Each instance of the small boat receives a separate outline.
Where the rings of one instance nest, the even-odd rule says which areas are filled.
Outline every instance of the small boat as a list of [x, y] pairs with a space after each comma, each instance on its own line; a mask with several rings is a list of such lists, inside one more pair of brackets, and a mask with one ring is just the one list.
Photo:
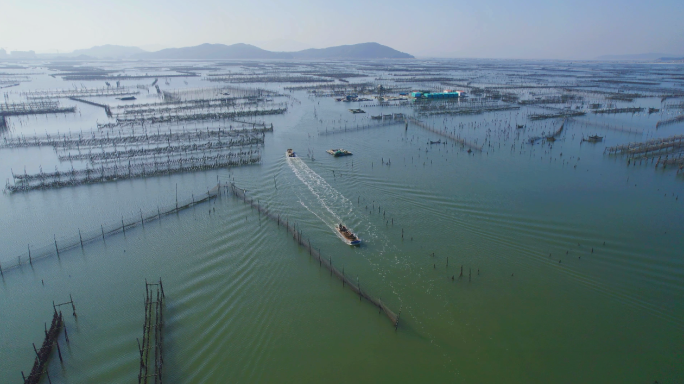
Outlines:
[[519, 129], [521, 129], [525, 127], [525, 125], [517, 125], [516, 123], [516, 128]]
[[342, 224], [338, 224], [337, 231], [347, 240], [348, 240], [350, 245], [360, 245], [361, 241], [353, 232], [343, 225]]
[[382, 115], [377, 115], [375, 116], [371, 116], [371, 119], [380, 120], [382, 119]]
[[117, 99], [124, 101], [129, 101], [136, 100], [136, 97], [132, 96], [127, 96], [129, 97], [122, 97]]
[[443, 143], [441, 141], [441, 139], [437, 141], [429, 141], [428, 144], [439, 144]]
[[291, 149], [287, 149], [286, 154], [287, 157], [292, 158], [296, 157], [296, 156], [295, 152]]
[[352, 153], [347, 150], [343, 149], [330, 149], [326, 151], [326, 152], [334, 156], [334, 157], [347, 156], [352, 155]]
[[589, 136], [588, 138], [584, 139], [584, 141], [591, 142], [598, 142], [602, 141], [603, 137], [596, 135], [592, 135], [594, 136]]

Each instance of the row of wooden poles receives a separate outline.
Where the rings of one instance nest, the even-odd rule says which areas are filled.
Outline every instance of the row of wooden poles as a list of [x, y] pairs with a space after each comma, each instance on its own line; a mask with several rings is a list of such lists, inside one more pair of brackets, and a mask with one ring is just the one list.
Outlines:
[[200, 121], [208, 120], [231, 119], [241, 117], [270, 115], [283, 114], [287, 111], [287, 107], [282, 108], [264, 109], [251, 109], [235, 111], [221, 112], [213, 112], [190, 114], [171, 114], [146, 117], [139, 117], [135, 116], [127, 117], [117, 117], [117, 123], [134, 122], [138, 124], [153, 124], [174, 122], [175, 123], [179, 122]]
[[14, 185], [6, 183], [5, 189], [11, 193], [58, 188], [130, 179], [152, 177], [181, 173], [258, 164], [261, 160], [261, 153], [257, 151], [251, 154], [243, 156], [236, 156], [236, 154], [230, 153], [199, 157], [194, 156], [158, 161], [139, 163], [127, 166], [112, 165], [89, 168], [64, 172], [29, 174], [14, 174]]
[[121, 146], [139, 144], [154, 144], [189, 143], [210, 140], [216, 138], [220, 143], [222, 138], [228, 138], [249, 135], [262, 134], [273, 131], [273, 125], [258, 127], [254, 124], [253, 128], [227, 129], [223, 127], [201, 130], [202, 129], [175, 131], [169, 129], [168, 133], [159, 130], [155, 133], [130, 134], [119, 131], [119, 136], [108, 132], [95, 134], [95, 132], [62, 134], [52, 135], [48, 134], [39, 136], [25, 137], [5, 137], [0, 145], [0, 149], [5, 148], [30, 147], [52, 146], [55, 150], [59, 148], [63, 149], [74, 148], [79, 149], [83, 147]]
[[57, 98], [74, 97], [98, 97], [123, 96], [139, 94], [141, 92], [129, 88], [125, 88], [88, 88], [59, 90], [39, 90], [22, 93], [28, 100]]
[[344, 133], [351, 132], [380, 127], [385, 127], [391, 125], [404, 123], [403, 119], [400, 120], [382, 120], [377, 123], [372, 123], [353, 126], [336, 128], [331, 129], [319, 132], [319, 136], [324, 136], [328, 135]]
[[186, 103], [180, 104], [162, 105], [154, 107], [148, 107], [116, 109], [113, 116], [120, 120], [126, 120], [132, 117], [139, 118], [147, 118], [162, 114], [173, 115], [185, 114], [189, 116], [201, 113], [230, 111], [231, 110], [242, 111], [246, 109], [251, 110], [253, 106], [261, 106], [263, 110], [267, 107], [287, 107], [287, 101], [277, 102], [244, 98], [248, 102], [238, 104], [233, 101], [237, 99], [220, 99], [216, 102], [196, 103]]
[[69, 240], [58, 242], [55, 235], [53, 244], [46, 245], [37, 250], [28, 246], [28, 257], [23, 257], [24, 255], [16, 256], [17, 264], [3, 268], [0, 264], [0, 277], [4, 278], [4, 272], [12, 268], [28, 263], [33, 268], [33, 260], [44, 258], [53, 255], [60, 257], [60, 253], [72, 249], [79, 247], [83, 248], [84, 244], [101, 239], [104, 242], [107, 236], [113, 235], [121, 232], [125, 235], [125, 231], [140, 225], [144, 228], [145, 224], [156, 220], [160, 220], [163, 217], [211, 200], [217, 197], [219, 192], [219, 184], [200, 196], [191, 195], [191, 198], [179, 203], [176, 192], [176, 200], [175, 205], [169, 207], [157, 208], [156, 212], [149, 212], [144, 215], [141, 210], [139, 217], [127, 219], [121, 218], [121, 224], [111, 225], [105, 230], [103, 225], [101, 225], [101, 231], [93, 230], [82, 233], [79, 228], [78, 236]]
[[33, 367], [28, 376], [21, 372], [24, 384], [35, 384], [39, 383], [44, 373], [47, 377], [50, 384], [52, 382], [48, 371], [47, 364], [54, 345], [56, 347], [61, 364], [63, 359], [58, 339], [62, 329], [64, 329], [66, 342], [69, 343], [68, 333], [64, 323], [63, 315], [59, 308], [64, 305], [71, 305], [73, 316], [76, 317], [75, 305], [70, 294], [70, 301], [59, 304], [53, 304], [53, 317], [49, 331], [45, 323], [45, 337], [40, 349], [36, 348], [35, 343], [33, 343], [33, 348], [36, 355]]
[[348, 286], [353, 292], [359, 296], [359, 300], [364, 299], [378, 308], [380, 313], [384, 313], [397, 330], [400, 312], [396, 314], [383, 303], [381, 299], [376, 299], [363, 289], [358, 279], [354, 282], [345, 272], [344, 267], [341, 270], [333, 265], [332, 257], [325, 258], [321, 255], [321, 251], [312, 246], [310, 239], [305, 239], [301, 230], [297, 227], [296, 223], [289, 223], [288, 219], [283, 218], [277, 213], [271, 212], [260, 205], [259, 202], [247, 197], [245, 190], [236, 187], [234, 183], [225, 186], [225, 190], [233, 196], [238, 198], [258, 211], [259, 215], [263, 215], [277, 223], [278, 227], [283, 226], [288, 232], [292, 234], [293, 238], [297, 243], [308, 251], [311, 257], [318, 261], [321, 268], [325, 267], [330, 272], [330, 276], [338, 278], [342, 283], [344, 287]]
[[[162, 331], [163, 325], [163, 304], [165, 296], [161, 277], [157, 283], [148, 283], [146, 279], [145, 315], [143, 327], [143, 333], [142, 344], [138, 338], [138, 345], [140, 357], [140, 363], [138, 379], [139, 384], [147, 384], [153, 377], [155, 384], [162, 384], [163, 354], [163, 335]], [[150, 359], [153, 355], [153, 360], [151, 364]], [[150, 364], [154, 366], [150, 369]], [[149, 351], [154, 350], [153, 354]]]
[[429, 131], [434, 133], [448, 138], [472, 150], [482, 152], [482, 147], [469, 142], [458, 136], [452, 134], [447, 131], [434, 128], [423, 122], [417, 119], [411, 117], [407, 117], [407, 121]]
[[608, 147], [603, 151], [612, 154], [628, 154], [632, 155], [637, 154], [642, 154], [649, 155], [649, 151], [654, 156], [661, 154], [664, 151], [674, 151], [684, 147], [684, 135], [676, 135], [665, 138], [654, 139], [642, 142], [634, 142], [622, 145]]

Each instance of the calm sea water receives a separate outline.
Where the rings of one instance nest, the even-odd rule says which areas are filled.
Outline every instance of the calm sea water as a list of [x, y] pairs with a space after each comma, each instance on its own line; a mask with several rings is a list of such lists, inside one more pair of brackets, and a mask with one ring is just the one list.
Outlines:
[[[266, 136], [262, 165], [0, 196], [0, 263], [9, 265], [30, 246], [50, 245], [54, 236], [59, 239], [174, 203], [177, 184], [179, 198], [202, 194], [218, 182], [233, 181], [263, 205], [298, 223], [306, 238], [367, 290], [401, 315], [398, 329], [326, 272], [282, 229], [230, 195], [100, 241], [4, 272], [0, 288], [0, 382], [16, 382], [31, 369], [34, 354], [30, 343], [42, 344], [44, 323], [51, 321], [52, 303], [74, 298], [78, 317], [65, 316], [71, 344], [63, 345], [64, 363], [53, 357], [48, 368], [54, 383], [130, 383], [138, 376], [137, 338], [142, 338], [144, 282], [162, 278], [166, 294], [164, 338], [164, 375], [167, 382], [548, 382], [670, 383], [684, 381], [684, 187], [682, 176], [650, 165], [627, 166], [625, 158], [604, 155], [605, 146], [681, 133], [682, 123], [654, 130], [663, 114], [588, 115], [569, 122], [556, 144], [524, 144], [525, 138], [554, 130], [561, 121], [528, 122], [526, 114], [545, 110], [535, 107], [472, 116], [420, 117], [427, 123], [450, 129], [484, 146], [483, 152], [470, 154], [455, 144], [427, 145], [441, 137], [410, 124], [406, 130], [403, 124], [319, 137], [326, 127], [367, 122], [371, 114], [412, 111], [408, 108], [364, 107], [367, 115], [352, 115], [346, 110], [359, 104], [338, 103], [331, 98], [312, 98], [300, 91], [291, 94], [298, 100], [285, 115], [269, 117], [276, 130]], [[107, 119], [101, 109], [78, 104], [79, 114], [15, 119], [14, 135], [86, 129]], [[3, 181], [16, 171], [54, 168], [56, 156], [51, 149], [4, 149], [0, 151], [0, 175]], [[343, 221], [364, 240], [360, 248], [345, 246], [332, 227]], [[64, 82], [44, 75], [22, 85], [20, 90], [65, 87]], [[634, 127], [640, 134], [602, 130], [587, 122]], [[175, 79], [166, 88], [209, 86], [195, 77], [186, 85]], [[323, 151], [343, 147], [355, 155], [336, 159]], [[580, 143], [581, 137], [597, 133], [606, 136], [603, 143]], [[636, 99], [631, 105], [660, 106], [659, 97]], [[497, 81], [497, 71], [484, 71], [482, 83]], [[301, 157], [286, 160], [285, 149], [294, 148]], [[515, 123], [528, 125], [517, 131]]]

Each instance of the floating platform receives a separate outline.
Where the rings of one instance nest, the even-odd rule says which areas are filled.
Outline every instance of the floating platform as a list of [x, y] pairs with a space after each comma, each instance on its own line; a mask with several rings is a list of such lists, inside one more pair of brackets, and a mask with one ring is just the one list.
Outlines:
[[349, 109], [349, 111], [355, 114], [360, 113], [367, 113], [364, 110], [360, 109]]

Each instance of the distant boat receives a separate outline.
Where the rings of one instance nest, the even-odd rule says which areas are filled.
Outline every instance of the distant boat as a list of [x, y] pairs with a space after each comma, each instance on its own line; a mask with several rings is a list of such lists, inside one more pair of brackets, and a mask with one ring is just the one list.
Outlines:
[[129, 101], [136, 100], [136, 97], [132, 96], [127, 96], [129, 97], [122, 97], [117, 99], [124, 101]]
[[353, 232], [343, 225], [342, 224], [338, 224], [337, 229], [340, 234], [347, 240], [348, 240], [350, 245], [360, 245], [361, 241]]
[[525, 125], [516, 125], [517, 130], [518, 129], [521, 129], [525, 127]]
[[286, 154], [287, 157], [292, 158], [296, 157], [296, 156], [295, 152], [291, 149], [287, 149]]
[[437, 141], [429, 141], [428, 144], [439, 144], [443, 143], [441, 141], [441, 139]]
[[371, 119], [375, 119], [378, 120], [382, 119], [382, 115], [377, 115], [375, 116], [371, 116]]
[[334, 156], [334, 157], [347, 156], [352, 155], [352, 153], [344, 149], [330, 149], [326, 151], [326, 152]]
[[587, 137], [589, 138], [583, 139], [583, 141], [592, 142], [598, 142], [602, 141], [603, 137], [596, 135], [591, 136]]

